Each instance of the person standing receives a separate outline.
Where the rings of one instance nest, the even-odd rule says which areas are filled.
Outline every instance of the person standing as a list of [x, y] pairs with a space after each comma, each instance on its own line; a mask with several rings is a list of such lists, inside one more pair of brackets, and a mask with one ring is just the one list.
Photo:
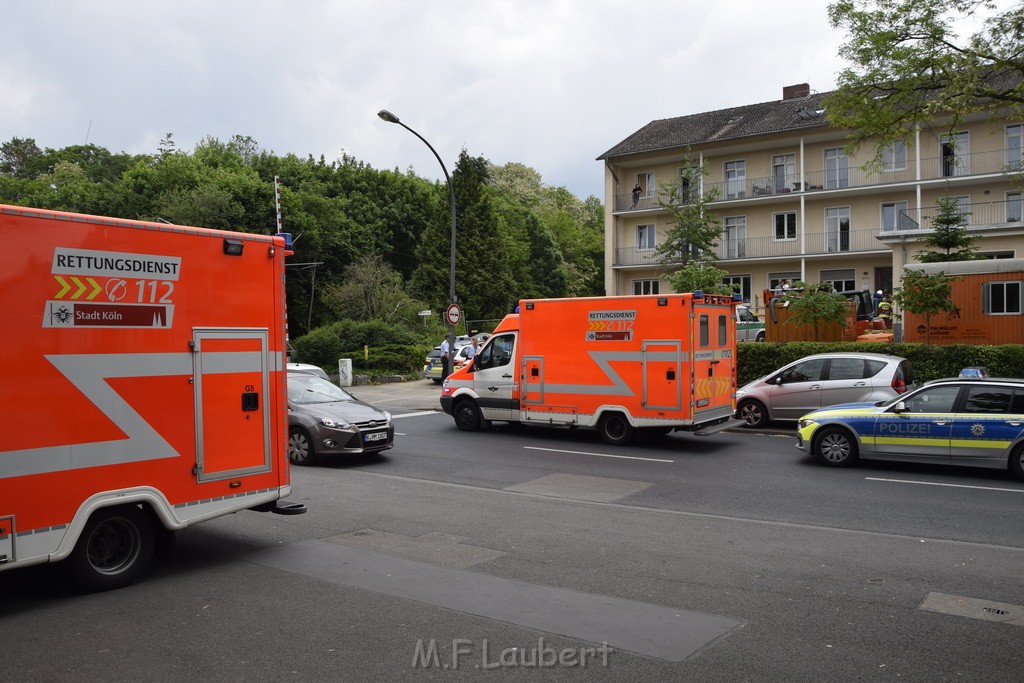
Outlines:
[[642, 192], [642, 188], [638, 182], [634, 187], [632, 191], [632, 208], [635, 209], [639, 201]]
[[442, 371], [441, 377], [442, 381], [450, 374], [450, 365], [451, 361], [449, 352], [450, 348], [448, 337], [445, 337], [440, 346], [441, 353]]
[[883, 298], [883, 294], [882, 290], [877, 290], [872, 298], [873, 298], [874, 316], [877, 317], [879, 316], [879, 304]]
[[471, 341], [470, 345], [466, 350], [465, 355], [467, 363], [472, 360], [475, 356], [478, 348], [478, 340], [474, 337]]
[[884, 294], [878, 304], [878, 317], [884, 321], [886, 329], [892, 329], [892, 305]]

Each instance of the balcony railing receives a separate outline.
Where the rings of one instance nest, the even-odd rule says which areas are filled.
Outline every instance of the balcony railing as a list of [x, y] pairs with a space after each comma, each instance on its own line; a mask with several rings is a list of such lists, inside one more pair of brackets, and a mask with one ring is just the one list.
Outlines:
[[[888, 248], [877, 240], [878, 230], [847, 230], [839, 231], [807, 233], [805, 240], [805, 249], [802, 253], [799, 239], [777, 240], [772, 237], [720, 238], [716, 258], [721, 261], [763, 258], [810, 256], [870, 251]], [[642, 249], [635, 247], [618, 247], [616, 251], [614, 266], [659, 266], [663, 258], [652, 249]]]
[[[771, 236], [733, 238], [723, 235], [719, 240], [715, 258], [722, 261], [764, 258], [810, 256], [871, 251], [889, 248], [876, 238], [897, 236], [905, 232], [931, 230], [934, 226], [934, 219], [939, 207], [931, 206], [899, 212], [895, 229], [878, 228], [855, 230], [823, 231], [820, 226], [816, 232], [808, 232], [804, 239], [804, 252], [799, 239], [778, 240]], [[1024, 229], [1024, 204], [1020, 198], [1007, 201], [984, 202], [962, 206], [968, 214], [968, 228], [984, 228], [995, 227]], [[621, 247], [616, 250], [615, 266], [658, 266], [662, 262], [653, 248]], [[919, 215], [922, 221], [915, 220]]]
[[[881, 166], [837, 167], [830, 170], [807, 171], [802, 174], [783, 174], [773, 177], [751, 177], [718, 182], [704, 182], [705, 193], [717, 189], [718, 201], [788, 196], [825, 191], [972, 176], [1024, 171], [1021, 160], [1008, 165], [1007, 160], [1019, 150], [999, 150], [969, 154], [947, 155], [922, 159], [918, 174], [914, 158], [901, 165], [885, 164]], [[652, 190], [641, 195], [635, 205], [631, 193], [615, 195], [615, 211], [635, 211], [657, 209], [660, 202], [668, 199], [659, 192]]]
[[[1010, 227], [1021, 226], [1024, 219], [1022, 200], [1018, 198], [1013, 200], [967, 204], [961, 207], [967, 214], [967, 227], [976, 228], [1002, 226]], [[897, 228], [893, 230], [883, 230], [883, 234], [888, 234], [911, 230], [931, 230], [934, 226], [934, 221], [939, 212], [939, 206], [930, 206], [900, 212], [897, 221]]]

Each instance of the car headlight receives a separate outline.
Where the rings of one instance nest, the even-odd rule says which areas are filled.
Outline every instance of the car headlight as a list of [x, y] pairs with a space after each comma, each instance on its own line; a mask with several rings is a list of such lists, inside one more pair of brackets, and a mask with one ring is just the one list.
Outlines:
[[743, 396], [747, 393], [746, 391], [742, 389], [738, 389], [736, 392], [736, 397], [739, 398]]
[[802, 430], [803, 429], [811, 425], [816, 424], [817, 421], [813, 419], [803, 418], [798, 420], [798, 428]]
[[343, 420], [339, 420], [323, 417], [318, 418], [318, 420], [321, 424], [329, 428], [342, 429], [350, 427], [349, 423]]

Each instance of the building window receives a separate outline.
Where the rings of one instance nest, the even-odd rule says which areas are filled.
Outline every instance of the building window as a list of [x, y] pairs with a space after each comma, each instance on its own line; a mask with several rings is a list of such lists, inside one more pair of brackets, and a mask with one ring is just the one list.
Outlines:
[[907, 159], [907, 149], [905, 144], [901, 141], [896, 141], [882, 149], [882, 170], [885, 172], [901, 171], [906, 169]]
[[751, 277], [748, 273], [747, 275], [731, 275], [722, 278], [722, 283], [730, 287], [734, 293], [739, 293], [744, 301], [751, 302], [751, 297], [752, 281]]
[[796, 239], [796, 234], [797, 216], [796, 212], [786, 212], [773, 214], [774, 224], [774, 241], [787, 241]]
[[830, 189], [845, 188], [849, 186], [849, 160], [843, 148], [833, 148], [824, 150], [825, 155], [826, 189]]
[[782, 155], [774, 156], [772, 162], [773, 170], [772, 175], [775, 193], [785, 192], [789, 192], [796, 179], [795, 154]]
[[819, 273], [821, 283], [831, 283], [833, 289], [838, 292], [851, 291], [857, 290], [855, 282], [856, 273], [854, 269], [839, 269], [835, 270], [821, 270]]
[[656, 279], [647, 279], [645, 280], [633, 280], [632, 283], [633, 295], [660, 294], [660, 281]]
[[680, 188], [680, 200], [685, 203], [692, 203], [699, 197], [701, 173], [699, 167], [681, 167], [679, 170]]
[[881, 220], [880, 227], [883, 232], [888, 232], [901, 229], [907, 229], [905, 222], [900, 220], [905, 216], [909, 204], [905, 201], [899, 202], [890, 202], [881, 204]]
[[1005, 281], [1003, 282], [988, 282], [983, 284], [982, 300], [983, 312], [990, 315], [1020, 315], [1022, 311], [1022, 293], [1024, 282], [1020, 281]]
[[1024, 220], [1024, 204], [1022, 204], [1022, 192], [1011, 192], [1006, 195], [1007, 199], [1006, 206], [1006, 218], [1007, 222], [1019, 222]]
[[1018, 171], [1024, 169], [1024, 132], [1024, 125], [1018, 124], [1006, 127], [1006, 163], [1009, 170]]
[[790, 272], [781, 272], [769, 273], [769, 289], [776, 290], [779, 288], [780, 284], [783, 279], [788, 280], [791, 286], [802, 279], [802, 274], [798, 271], [792, 271]]
[[654, 249], [656, 244], [655, 239], [655, 225], [651, 224], [637, 225], [637, 246], [639, 250], [650, 250]]
[[964, 132], [953, 135], [945, 134], [941, 136], [940, 146], [941, 150], [941, 169], [943, 177], [963, 176], [969, 174], [970, 170], [968, 147], [968, 133]]
[[738, 160], [736, 161], [725, 162], [726, 198], [731, 199], [745, 197], [745, 160]]
[[842, 252], [850, 250], [850, 211], [849, 207], [826, 208], [826, 252]]
[[745, 258], [746, 220], [745, 216], [739, 216], [737, 217], [725, 217], [724, 222], [725, 246], [725, 254], [724, 258], [728, 259]]

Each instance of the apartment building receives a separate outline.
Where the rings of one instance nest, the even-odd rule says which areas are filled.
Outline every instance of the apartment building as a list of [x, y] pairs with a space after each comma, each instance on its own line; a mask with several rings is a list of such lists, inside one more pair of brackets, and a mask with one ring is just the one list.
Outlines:
[[653, 121], [597, 157], [605, 163], [605, 282], [607, 295], [668, 292], [666, 277], [654, 250], [671, 227], [667, 212], [658, 205], [666, 199], [665, 185], [681, 182], [687, 159], [707, 164], [709, 172], [702, 180], [702, 193], [717, 187], [717, 198], [708, 205], [723, 220], [717, 265], [730, 273], [727, 279], [755, 309], [762, 305], [762, 290], [772, 288], [783, 278], [814, 283], [830, 281], [837, 290], [893, 288], [905, 263], [914, 263], [942, 197], [954, 197], [969, 215], [969, 230], [980, 238], [975, 246], [988, 258], [1024, 257], [1024, 228], [1021, 186], [1011, 173], [1022, 169], [1024, 120], [995, 121], [981, 116], [962, 125], [956, 133], [918, 131], [909, 145], [898, 144], [883, 150], [881, 166], [869, 164], [876, 151], [865, 146], [853, 158], [844, 151], [846, 132], [829, 126], [819, 94], [802, 84], [784, 87], [782, 100]]

